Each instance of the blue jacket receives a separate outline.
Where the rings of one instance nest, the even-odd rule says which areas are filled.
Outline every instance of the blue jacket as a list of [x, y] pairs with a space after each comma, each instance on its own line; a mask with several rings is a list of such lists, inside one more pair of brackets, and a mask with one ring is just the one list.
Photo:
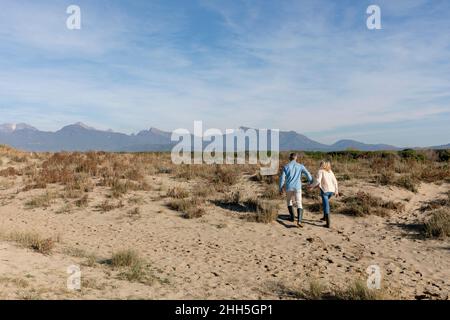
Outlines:
[[314, 181], [311, 175], [304, 165], [300, 164], [293, 160], [283, 167], [279, 183], [280, 192], [282, 189], [284, 184], [286, 183], [286, 191], [291, 191], [296, 190], [301, 191], [302, 185], [301, 178], [303, 173], [307, 178], [310, 185]]

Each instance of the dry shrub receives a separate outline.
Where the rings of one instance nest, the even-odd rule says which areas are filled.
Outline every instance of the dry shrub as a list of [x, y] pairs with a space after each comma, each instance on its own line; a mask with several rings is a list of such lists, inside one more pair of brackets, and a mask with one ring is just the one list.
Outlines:
[[377, 182], [381, 185], [388, 185], [400, 187], [415, 193], [419, 192], [418, 191], [418, 187], [419, 181], [410, 174], [403, 174], [397, 177], [395, 173], [396, 172], [383, 170], [377, 177]]
[[278, 177], [275, 175], [261, 175], [260, 171], [259, 170], [256, 174], [251, 177], [251, 180], [254, 181], [263, 183], [268, 184], [276, 184], [278, 181]]
[[426, 237], [431, 238], [446, 238], [450, 236], [450, 209], [448, 206], [433, 211], [430, 218], [425, 223], [424, 231]]
[[253, 197], [247, 197], [243, 196], [241, 192], [237, 191], [226, 195], [224, 199], [220, 201], [216, 201], [216, 204], [226, 207], [228, 209], [240, 212], [250, 213], [252, 214], [243, 216], [243, 218], [253, 222], [269, 223], [277, 219], [278, 215], [279, 204], [273, 201], [261, 199]]
[[281, 283], [276, 285], [275, 291], [282, 296], [295, 299], [314, 300], [379, 300], [390, 299], [390, 297], [385, 290], [379, 289], [369, 289], [364, 281], [358, 280], [350, 282], [346, 287], [342, 288], [327, 289], [322, 283], [316, 280], [310, 280], [308, 288], [304, 289], [287, 286]]
[[181, 165], [176, 167], [176, 177], [187, 180], [202, 179], [214, 184], [220, 187], [221, 185], [226, 186], [231, 186], [237, 183], [242, 169], [238, 166], [232, 165], [208, 165]]
[[[323, 210], [322, 205], [322, 203], [317, 201], [318, 202], [316, 202], [309, 204], [306, 205], [307, 209], [311, 212], [320, 212]], [[330, 201], [329, 203], [331, 212], [337, 212], [342, 206], [343, 205], [339, 202], [335, 201]]]
[[175, 167], [175, 177], [178, 178], [185, 180], [192, 180], [196, 178], [205, 178], [210, 170], [211, 167], [206, 165], [189, 165], [183, 164]]
[[89, 192], [93, 191], [94, 186], [89, 176], [85, 173], [79, 173], [72, 175], [70, 180], [67, 180], [65, 184], [65, 191], [67, 192], [76, 191], [85, 192]]
[[120, 201], [115, 204], [112, 203], [107, 200], [104, 200], [102, 203], [96, 206], [97, 209], [104, 213], [111, 211], [115, 209], [123, 208], [124, 206], [123, 202], [121, 201]]
[[16, 169], [12, 167], [9, 167], [3, 170], [0, 170], [0, 176], [3, 177], [10, 177], [19, 175], [19, 173]]
[[113, 254], [109, 264], [114, 268], [122, 270], [118, 275], [119, 279], [126, 280], [132, 282], [139, 282], [145, 284], [152, 284], [155, 279], [148, 271], [148, 266], [146, 262], [141, 258], [137, 252], [131, 249], [126, 250], [122, 250], [114, 253]]
[[114, 253], [113, 254], [111, 260], [111, 266], [116, 268], [121, 267], [129, 267], [136, 264], [140, 263], [141, 261], [138, 254], [135, 250], [129, 249], [127, 250], [121, 250]]
[[194, 197], [189, 199], [188, 198], [180, 199], [172, 199], [167, 202], [167, 206], [171, 209], [182, 213], [183, 218], [197, 218], [202, 216], [205, 214], [205, 210], [201, 207], [204, 205], [205, 201], [202, 199]]
[[68, 214], [72, 212], [72, 204], [68, 203], [65, 204], [59, 209], [54, 213], [58, 214]]
[[167, 193], [167, 197], [175, 198], [180, 199], [186, 198], [189, 196], [189, 192], [186, 190], [178, 186], [175, 186], [177, 187], [170, 188]]
[[389, 298], [383, 290], [379, 289], [369, 289], [365, 281], [360, 280], [356, 280], [348, 285], [345, 289], [338, 289], [334, 291], [333, 295], [335, 299], [344, 300], [383, 300]]
[[202, 198], [206, 198], [216, 192], [216, 189], [214, 185], [209, 185], [202, 183], [195, 185], [193, 189], [193, 194], [195, 197]]
[[145, 199], [144, 201], [143, 197], [139, 196], [134, 196], [128, 199], [128, 203], [132, 205], [143, 205], [145, 203]]
[[277, 186], [273, 185], [269, 185], [265, 186], [264, 190], [261, 196], [262, 198], [272, 200], [276, 199], [280, 199], [280, 196], [279, 189]]
[[56, 197], [56, 194], [47, 191], [43, 194], [37, 196], [29, 200], [25, 203], [25, 205], [27, 209], [41, 208], [46, 208], [50, 207], [53, 201]]
[[192, 219], [199, 218], [205, 215], [206, 212], [204, 208], [200, 207], [194, 207], [196, 208], [191, 208], [187, 209], [185, 213], [182, 214], [182, 217], [188, 219]]
[[450, 170], [448, 162], [447, 163], [431, 162], [427, 162], [426, 164], [421, 166], [420, 171], [416, 173], [417, 179], [424, 182], [433, 183], [441, 181], [449, 181], [450, 177]]
[[154, 282], [153, 278], [148, 276], [145, 264], [143, 262], [139, 263], [136, 263], [130, 266], [124, 271], [123, 271], [119, 274], [119, 278], [122, 279], [132, 282], [137, 282], [145, 284], [150, 284]]
[[258, 199], [248, 199], [244, 204], [252, 211], [255, 213], [247, 218], [248, 221], [253, 221], [263, 223], [270, 223], [276, 220], [278, 216], [279, 204], [274, 202]]
[[133, 218], [137, 218], [140, 217], [141, 213], [141, 211], [139, 207], [136, 207], [128, 211], [127, 215]]
[[131, 191], [148, 191], [151, 189], [149, 185], [145, 182], [136, 182], [128, 180], [122, 180], [118, 178], [113, 178], [109, 179], [103, 179], [103, 183], [111, 188], [111, 193], [114, 198], [119, 198], [123, 196]]
[[22, 171], [28, 176], [29, 183], [26, 189], [39, 188], [44, 187], [48, 184], [62, 184], [68, 198], [75, 198], [79, 196], [79, 192], [92, 192], [95, 185], [94, 180], [97, 181], [99, 186], [105, 186], [111, 188], [112, 196], [118, 198], [130, 191], [148, 191], [151, 187], [144, 181], [145, 169], [148, 164], [141, 160], [148, 159], [142, 155], [136, 154], [119, 154], [99, 152], [90, 152], [84, 153], [74, 152], [70, 153], [64, 152], [53, 154], [47, 157], [39, 169], [32, 165], [29, 166]]
[[36, 189], [46, 189], [47, 187], [47, 185], [43, 182], [37, 182], [33, 184], [28, 184], [23, 188], [22, 189], [23, 192], [25, 192]]
[[162, 174], [169, 174], [173, 172], [172, 168], [165, 166], [158, 166], [156, 170], [157, 173]]
[[8, 158], [13, 162], [19, 163], [23, 163], [28, 161], [29, 153], [17, 150], [11, 147], [4, 145], [0, 145], [0, 156], [3, 156]]
[[375, 215], [382, 216], [387, 216], [391, 210], [394, 210], [400, 212], [404, 210], [404, 206], [402, 203], [390, 201], [385, 201], [378, 197], [369, 194], [364, 192], [359, 192], [353, 196], [344, 197], [342, 201], [346, 206], [337, 211], [340, 213], [355, 216]]
[[396, 186], [401, 187], [412, 192], [417, 193], [418, 191], [418, 181], [415, 179], [410, 175], [405, 175], [396, 179], [394, 183]]
[[54, 246], [55, 241], [51, 238], [43, 238], [39, 235], [35, 233], [29, 233], [17, 232], [9, 235], [9, 240], [17, 243], [25, 247], [46, 255], [50, 254]]
[[237, 183], [239, 179], [239, 173], [236, 169], [236, 166], [229, 165], [225, 165], [219, 166], [219, 165], [215, 167], [215, 171], [213, 176], [212, 177], [211, 182], [212, 182], [216, 184], [223, 184], [229, 186], [231, 186]]
[[89, 198], [87, 194], [83, 196], [75, 201], [75, 205], [79, 208], [86, 208], [88, 206], [88, 202]]
[[129, 181], [122, 181], [118, 179], [113, 179], [112, 182], [111, 189], [112, 195], [114, 198], [118, 198], [128, 193], [128, 191], [133, 189], [133, 184]]

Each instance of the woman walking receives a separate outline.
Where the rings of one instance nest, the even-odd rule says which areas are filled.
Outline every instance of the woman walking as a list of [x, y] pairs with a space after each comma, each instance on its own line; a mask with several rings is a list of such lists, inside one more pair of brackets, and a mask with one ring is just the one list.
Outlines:
[[338, 185], [337, 180], [334, 174], [331, 169], [331, 163], [328, 161], [321, 161], [319, 170], [316, 177], [316, 181], [312, 184], [310, 188], [314, 188], [318, 186], [320, 189], [320, 193], [322, 200], [323, 210], [324, 216], [321, 220], [326, 222], [326, 227], [330, 228], [330, 198], [334, 195], [337, 197], [339, 197]]

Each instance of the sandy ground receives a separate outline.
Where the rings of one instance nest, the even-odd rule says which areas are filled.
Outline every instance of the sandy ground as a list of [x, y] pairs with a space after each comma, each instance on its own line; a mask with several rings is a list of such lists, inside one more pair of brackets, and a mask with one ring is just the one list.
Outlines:
[[[307, 287], [311, 279], [318, 280], [328, 287], [343, 286], [358, 278], [367, 279], [366, 269], [370, 265], [379, 265], [382, 275], [382, 286], [400, 299], [448, 299], [450, 288], [450, 240], [423, 240], [411, 226], [424, 220], [419, 210], [423, 202], [438, 198], [450, 189], [449, 185], [422, 184], [418, 193], [387, 187], [378, 187], [363, 183], [346, 182], [340, 187], [345, 194], [364, 189], [384, 198], [405, 202], [406, 210], [401, 213], [394, 213], [388, 218], [373, 216], [358, 218], [336, 214], [332, 216], [332, 229], [326, 229], [320, 221], [321, 214], [306, 211], [304, 229], [296, 228], [293, 223], [282, 220], [268, 224], [248, 222], [239, 218], [239, 214], [211, 204], [203, 218], [189, 220], [181, 218], [179, 214], [167, 208], [161, 191], [141, 192], [133, 193], [142, 197], [141, 213], [137, 218], [126, 214], [130, 207], [101, 213], [94, 206], [102, 201], [100, 189], [95, 197], [91, 195], [89, 207], [85, 209], [76, 209], [69, 213], [56, 213], [63, 204], [58, 202], [49, 209], [25, 209], [24, 204], [31, 196], [43, 192], [36, 190], [16, 194], [21, 183], [19, 178], [11, 183], [0, 177], [0, 232], [32, 231], [48, 237], [60, 237], [52, 255], [45, 255], [20, 247], [17, 243], [0, 240], [0, 298], [5, 299], [267, 299], [290, 298], [278, 289], [282, 287], [297, 288]], [[93, 266], [86, 265], [85, 258], [74, 257], [69, 252], [79, 249], [92, 253], [101, 259], [107, 259], [115, 250], [133, 248], [148, 262], [156, 280], [151, 285], [121, 280], [109, 266], [98, 263]], [[82, 266], [82, 291], [67, 290], [67, 268], [73, 264]], [[146, 177], [154, 185], [177, 183], [167, 176]], [[288, 214], [282, 205], [280, 215]]]

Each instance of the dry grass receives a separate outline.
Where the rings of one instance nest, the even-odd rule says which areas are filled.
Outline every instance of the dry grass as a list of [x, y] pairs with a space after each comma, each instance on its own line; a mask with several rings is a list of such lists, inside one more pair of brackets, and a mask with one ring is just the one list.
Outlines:
[[249, 221], [253, 221], [261, 223], [270, 223], [276, 220], [278, 216], [279, 204], [274, 202], [258, 199], [250, 199], [245, 202], [245, 205], [252, 211], [255, 213], [246, 218]]
[[376, 215], [381, 216], [385, 216], [389, 215], [390, 211], [394, 210], [399, 212], [404, 210], [404, 204], [397, 202], [389, 201], [385, 201], [378, 197], [370, 195], [369, 193], [362, 192], [358, 192], [356, 195], [344, 197], [345, 198], [341, 201], [346, 205], [337, 211], [340, 213], [355, 216]]
[[173, 199], [169, 200], [166, 205], [171, 209], [182, 213], [182, 217], [189, 219], [202, 217], [206, 212], [203, 207], [205, 204], [205, 200], [200, 198], [194, 197], [195, 198]]
[[139, 255], [136, 251], [129, 249], [125, 250], [119, 251], [113, 254], [109, 264], [113, 267], [120, 270], [120, 273], [118, 275], [119, 279], [126, 280], [132, 282], [138, 282], [149, 285], [153, 283], [156, 279], [149, 271], [149, 266]]
[[11, 177], [19, 175], [19, 173], [16, 169], [12, 167], [8, 167], [8, 168], [1, 170], [0, 171], [0, 177]]
[[337, 287], [329, 290], [324, 284], [316, 280], [310, 280], [307, 288], [297, 288], [284, 285], [286, 284], [278, 283], [274, 288], [276, 293], [283, 297], [305, 300], [383, 300], [390, 299], [390, 297], [385, 290], [379, 289], [369, 289], [364, 281], [358, 279], [349, 283], [346, 287], [342, 288]]
[[55, 245], [55, 241], [51, 238], [42, 238], [39, 234], [35, 233], [25, 232], [15, 232], [7, 235], [7, 240], [12, 241], [26, 248], [28, 248], [40, 253], [47, 255], [51, 253]]
[[426, 237], [431, 238], [441, 238], [441, 239], [445, 238], [450, 237], [450, 207], [447, 206], [436, 210], [432, 211], [430, 218], [425, 222], [424, 232]]
[[186, 198], [189, 196], [189, 192], [187, 190], [177, 186], [176, 187], [170, 188], [167, 193], [167, 197], [175, 198], [180, 199]]
[[262, 198], [271, 200], [280, 199], [279, 188], [275, 185], [266, 185], [263, 191], [261, 196]]
[[136, 251], [129, 249], [125, 250], [123, 250], [113, 253], [111, 260], [111, 266], [115, 268], [122, 267], [129, 267], [133, 265], [141, 263], [141, 259], [140, 259], [138, 254]]
[[214, 202], [218, 205], [225, 208], [233, 211], [247, 213], [241, 217], [248, 221], [253, 222], [269, 223], [276, 220], [278, 216], [279, 202], [262, 199], [255, 197], [249, 197], [243, 196], [240, 191], [229, 193], [224, 199]]
[[29, 200], [25, 203], [25, 207], [28, 209], [43, 208], [47, 208], [51, 206], [53, 202], [53, 200], [57, 198], [57, 194], [47, 191], [46, 192], [33, 198]]
[[318, 300], [325, 296], [326, 289], [325, 285], [321, 282], [317, 280], [311, 280], [309, 283], [309, 288], [304, 293], [305, 298], [308, 300]]
[[346, 288], [342, 289], [338, 289], [333, 292], [334, 297], [339, 300], [387, 300], [391, 298], [384, 289], [369, 289], [367, 286], [365, 281], [361, 280], [355, 280], [349, 284]]
[[89, 198], [87, 194], [85, 195], [84, 195], [80, 198], [75, 201], [75, 205], [79, 208], [86, 208], [88, 205]]
[[124, 206], [123, 202], [121, 200], [116, 203], [113, 203], [108, 200], [105, 200], [95, 207], [103, 213], [105, 213], [116, 209], [123, 208]]
[[141, 216], [141, 209], [138, 207], [134, 207], [134, 208], [128, 211], [127, 214], [129, 217], [137, 219], [138, 218]]
[[[89, 204], [89, 194], [99, 188], [108, 190], [105, 200], [95, 207], [104, 213], [125, 206], [141, 206], [144, 202], [136, 195], [140, 191], [152, 191], [147, 181], [150, 175], [169, 175], [168, 179], [181, 179], [196, 182], [192, 188], [177, 186], [168, 189], [161, 185], [161, 190], [165, 189], [167, 197], [171, 198], [167, 204], [172, 209], [181, 212], [186, 219], [205, 215], [206, 200], [213, 202], [222, 201], [223, 194], [227, 194], [240, 188], [242, 183], [258, 183], [258, 197], [225, 202], [241, 211], [251, 213], [248, 217], [250, 221], [269, 222], [277, 218], [277, 205], [281, 199], [277, 189], [278, 176], [261, 176], [258, 165], [174, 165], [171, 161], [169, 153], [148, 153], [126, 154], [99, 152], [70, 152], [29, 154], [18, 151], [8, 147], [0, 146], [0, 155], [6, 158], [7, 168], [0, 171], [0, 176], [12, 181], [20, 175], [27, 186], [18, 192], [26, 192], [33, 189], [62, 190], [61, 196], [68, 204], [61, 208], [58, 212], [70, 212], [74, 208], [87, 208]], [[385, 185], [392, 185], [416, 192], [420, 182], [437, 182], [450, 181], [449, 158], [449, 150], [431, 151], [404, 150], [397, 152], [370, 152], [348, 151], [324, 153], [316, 152], [306, 152], [301, 154], [301, 161], [314, 173], [320, 159], [327, 158], [332, 161], [334, 171], [340, 180], [359, 179]], [[385, 215], [392, 211], [401, 211], [403, 208], [401, 203], [385, 201], [367, 194], [362, 193], [354, 196], [344, 198], [341, 206], [339, 201], [332, 204], [338, 212], [359, 216], [370, 214]], [[27, 208], [48, 208], [54, 204], [54, 196], [47, 190], [46, 193], [34, 197], [25, 203]], [[318, 199], [317, 193], [304, 188], [304, 199]], [[287, 161], [288, 153], [283, 151], [280, 155], [280, 166]], [[319, 203], [309, 206], [312, 211], [320, 210]], [[113, 202], [110, 198], [118, 199], [118, 203]]]
[[409, 174], [410, 175], [405, 175], [397, 176], [394, 172], [382, 171], [377, 177], [377, 182], [381, 185], [388, 185], [400, 187], [415, 193], [417, 194], [419, 181]]
[[19, 278], [14, 278], [3, 276], [1, 276], [0, 279], [0, 283], [5, 284], [12, 284], [15, 286], [23, 289], [29, 287], [29, 283], [27, 280]]
[[190, 208], [183, 213], [182, 216], [183, 217], [187, 219], [192, 219], [199, 218], [205, 215], [206, 214], [206, 210], [204, 208], [200, 207], [195, 207], [197, 208]]

